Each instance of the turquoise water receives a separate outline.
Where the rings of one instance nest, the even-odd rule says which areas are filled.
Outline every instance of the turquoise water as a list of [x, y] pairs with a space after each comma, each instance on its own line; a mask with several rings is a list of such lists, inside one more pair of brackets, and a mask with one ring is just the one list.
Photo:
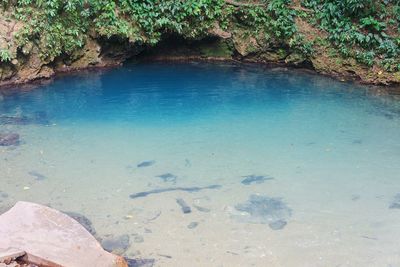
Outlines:
[[376, 90], [297, 71], [284, 69], [265, 69], [259, 66], [193, 63], [139, 63], [112, 70], [84, 72], [56, 78], [53, 82], [35, 88], [3, 91], [0, 96], [0, 133], [11, 132], [20, 134], [20, 145], [0, 147], [0, 208], [4, 210], [19, 200], [35, 201], [65, 211], [83, 213], [91, 222], [99, 239], [129, 237], [129, 245], [117, 251], [128, 257], [154, 260], [154, 266], [400, 266], [400, 140], [400, 102], [391, 96], [379, 96]]

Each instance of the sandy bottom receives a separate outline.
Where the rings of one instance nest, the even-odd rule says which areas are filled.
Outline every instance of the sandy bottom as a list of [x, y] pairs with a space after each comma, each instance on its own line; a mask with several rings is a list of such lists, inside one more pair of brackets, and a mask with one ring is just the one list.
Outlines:
[[[17, 147], [5, 147], [0, 149], [1, 191], [6, 192], [0, 203], [3, 208], [21, 200], [34, 201], [64, 211], [79, 212], [90, 219], [100, 238], [129, 235], [130, 245], [124, 253], [129, 258], [155, 259], [155, 266], [396, 266], [400, 264], [400, 210], [389, 208], [396, 194], [400, 192], [399, 177], [399, 147], [378, 150], [373, 143], [367, 145], [342, 136], [340, 142], [328, 143], [310, 138], [288, 142], [284, 137], [277, 141], [267, 137], [261, 145], [249, 134], [246, 139], [234, 133], [228, 138], [221, 137], [220, 129], [212, 129], [207, 135], [197, 136], [194, 128], [148, 129], [139, 129], [129, 126], [111, 125], [98, 132], [98, 127], [54, 126], [8, 126], [21, 134], [24, 143]], [[290, 216], [284, 218], [288, 224], [279, 230], [274, 230], [266, 223], [252, 223], [247, 214], [235, 208], [254, 194], [279, 199], [291, 210]], [[131, 200], [130, 194], [157, 189], [219, 185], [221, 188], [203, 190], [196, 192], [174, 191], [152, 194]], [[243, 176], [252, 174], [274, 177], [259, 183], [242, 184]], [[191, 213], [184, 213], [177, 201], [180, 197], [191, 209]], [[168, 179], [164, 181], [157, 176], [169, 173], [177, 177], [175, 181]], [[143, 161], [154, 161], [151, 166], [137, 167]], [[37, 178], [38, 173], [45, 177]]]

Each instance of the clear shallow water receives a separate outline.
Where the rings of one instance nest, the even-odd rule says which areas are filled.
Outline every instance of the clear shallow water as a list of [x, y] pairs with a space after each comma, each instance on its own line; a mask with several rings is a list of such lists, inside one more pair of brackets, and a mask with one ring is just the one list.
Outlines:
[[[395, 198], [400, 191], [400, 104], [390, 97], [377, 97], [370, 89], [292, 70], [268, 69], [252, 66], [153, 63], [132, 65], [103, 72], [90, 72], [61, 77], [48, 85], [27, 91], [5, 91], [0, 99], [0, 114], [10, 116], [39, 116], [43, 119], [27, 125], [0, 124], [0, 132], [15, 132], [20, 134], [22, 141], [18, 147], [0, 147], [0, 190], [7, 194], [0, 195], [0, 207], [6, 208], [19, 200], [35, 201], [65, 211], [79, 212], [91, 220], [99, 238], [128, 235], [130, 245], [123, 254], [133, 258], [154, 259], [157, 266], [400, 266], [400, 199]], [[160, 192], [133, 199], [131, 194], [168, 189], [186, 189]], [[177, 199], [182, 199], [191, 209], [191, 213], [184, 213]], [[205, 187], [218, 184], [222, 187], [189, 192], [195, 187]], [[258, 181], [241, 183], [247, 177]], [[136, 166], [148, 161], [150, 166]]]

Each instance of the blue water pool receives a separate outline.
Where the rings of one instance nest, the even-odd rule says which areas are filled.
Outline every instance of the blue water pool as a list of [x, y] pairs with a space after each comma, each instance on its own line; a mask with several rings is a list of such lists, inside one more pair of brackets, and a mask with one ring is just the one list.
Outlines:
[[32, 88], [13, 88], [0, 92], [0, 133], [19, 133], [20, 145], [0, 147], [0, 210], [5, 210], [19, 200], [38, 202], [66, 212], [74, 212], [87, 217], [98, 238], [117, 240], [115, 251], [128, 257], [146, 259], [158, 266], [400, 266], [400, 101], [394, 96], [382, 95], [381, 90], [342, 82], [300, 71], [249, 65], [190, 63], [138, 63], [111, 70], [83, 72], [58, 77], [50, 83]]

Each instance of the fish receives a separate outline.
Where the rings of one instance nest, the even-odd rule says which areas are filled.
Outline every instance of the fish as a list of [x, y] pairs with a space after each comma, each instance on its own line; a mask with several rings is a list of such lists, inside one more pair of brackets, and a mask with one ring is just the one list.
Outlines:
[[211, 186], [199, 187], [172, 187], [168, 188], [156, 189], [148, 191], [140, 192], [132, 194], [129, 197], [132, 199], [143, 197], [145, 197], [152, 194], [157, 194], [167, 192], [175, 191], [194, 192], [198, 192], [202, 190], [209, 189], [219, 189], [223, 187], [220, 185], [209, 185]]
[[149, 160], [151, 161], [144, 161], [138, 164], [137, 165], [138, 168], [147, 167], [154, 165], [156, 162], [153, 160]]
[[189, 229], [193, 229], [197, 227], [199, 223], [197, 222], [192, 222], [186, 227]]
[[28, 174], [35, 177], [36, 178], [34, 179], [39, 181], [47, 179], [47, 177], [46, 176], [35, 171], [31, 171], [29, 172], [28, 173]]
[[245, 185], [249, 185], [253, 183], [260, 184], [267, 180], [271, 180], [275, 178], [267, 176], [253, 175], [249, 175], [247, 176], [243, 176], [245, 179], [240, 182]]
[[164, 173], [166, 174], [162, 174], [155, 177], [161, 178], [164, 182], [176, 182], [176, 180], [177, 176], [173, 174], [169, 173]]

